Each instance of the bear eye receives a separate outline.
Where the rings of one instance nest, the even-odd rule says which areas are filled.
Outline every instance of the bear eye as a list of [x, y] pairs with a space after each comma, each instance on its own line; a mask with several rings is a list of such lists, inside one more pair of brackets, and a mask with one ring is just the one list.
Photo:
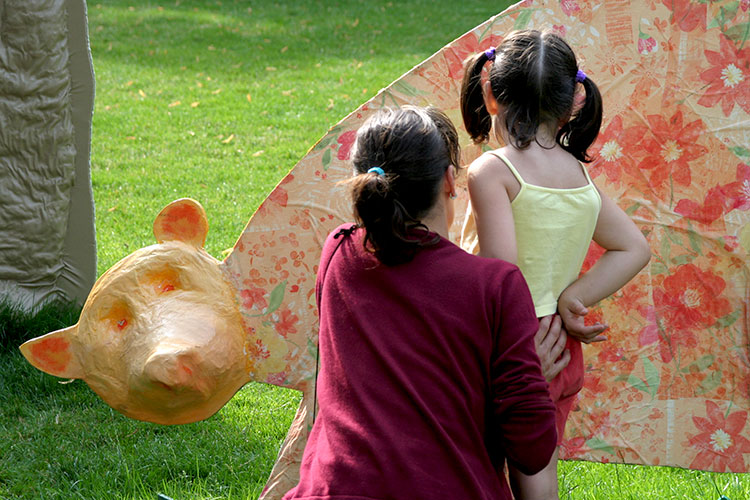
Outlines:
[[146, 278], [148, 286], [152, 287], [155, 293], [160, 294], [171, 292], [181, 287], [178, 271], [169, 267], [158, 269], [148, 273]]
[[103, 315], [102, 320], [110, 325], [110, 329], [117, 331], [124, 331], [128, 326], [132, 320], [132, 316], [129, 307], [124, 303], [119, 301], [112, 305]]

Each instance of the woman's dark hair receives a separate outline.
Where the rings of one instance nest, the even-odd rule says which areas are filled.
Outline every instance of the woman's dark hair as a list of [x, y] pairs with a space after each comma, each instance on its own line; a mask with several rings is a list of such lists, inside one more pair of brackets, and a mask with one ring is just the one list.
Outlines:
[[[489, 72], [489, 80], [492, 93], [499, 104], [504, 107], [504, 120], [511, 144], [518, 149], [525, 149], [536, 138], [539, 127], [543, 124], [557, 129], [562, 120], [566, 122], [558, 131], [556, 137], [558, 144], [582, 162], [591, 162], [587, 150], [597, 137], [602, 122], [602, 98], [597, 86], [588, 76], [581, 82], [585, 93], [585, 101], [580, 109], [574, 112], [574, 106], [578, 66], [572, 49], [561, 37], [553, 33], [533, 30], [511, 32], [496, 49], [494, 61]], [[488, 141], [492, 121], [483, 99], [481, 76], [484, 65], [489, 59], [487, 53], [483, 52], [467, 58], [461, 93], [461, 110], [466, 130], [476, 143]]]
[[[385, 265], [395, 265], [411, 260], [419, 248], [437, 243], [439, 237], [429, 232], [420, 221], [433, 207], [439, 195], [446, 170], [451, 165], [457, 165], [459, 157], [458, 135], [449, 118], [436, 108], [422, 108], [407, 106], [400, 109], [382, 109], [367, 120], [358, 131], [352, 158], [355, 176], [347, 182], [352, 196], [355, 220], [365, 229], [364, 245]], [[385, 174], [367, 171], [378, 166]]]

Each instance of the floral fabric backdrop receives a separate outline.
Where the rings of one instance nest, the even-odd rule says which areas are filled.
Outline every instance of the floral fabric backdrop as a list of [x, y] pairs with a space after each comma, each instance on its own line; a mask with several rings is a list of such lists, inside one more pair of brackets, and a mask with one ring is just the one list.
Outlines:
[[[446, 111], [460, 130], [465, 165], [481, 154], [462, 129], [458, 102], [463, 59], [500, 42], [507, 31], [524, 28], [547, 29], [561, 33], [576, 51], [581, 67], [601, 88], [605, 105], [604, 123], [593, 149], [596, 160], [587, 167], [593, 179], [635, 220], [652, 246], [652, 262], [629, 284], [589, 314], [610, 324], [609, 341], [585, 347], [586, 381], [567, 426], [561, 458], [676, 466], [717, 471], [748, 472], [750, 468], [750, 380], [748, 296], [750, 233], [750, 0], [730, 1], [674, 0], [529, 0], [517, 4], [446, 46], [371, 99], [330, 130], [277, 186], [250, 221], [226, 262], [239, 292], [248, 328], [256, 334], [248, 340], [249, 366], [254, 378], [311, 392], [316, 370], [317, 322], [314, 293], [315, 274], [322, 243], [330, 230], [351, 218], [348, 200], [337, 182], [351, 175], [347, 161], [357, 128], [378, 108], [408, 104], [437, 106]], [[301, 409], [273, 474], [269, 492], [294, 480], [310, 417], [309, 407]], [[456, 242], [464, 213], [460, 209], [452, 233]], [[585, 268], [602, 253], [592, 246]], [[464, 183], [459, 202], [465, 207], [467, 196]]]

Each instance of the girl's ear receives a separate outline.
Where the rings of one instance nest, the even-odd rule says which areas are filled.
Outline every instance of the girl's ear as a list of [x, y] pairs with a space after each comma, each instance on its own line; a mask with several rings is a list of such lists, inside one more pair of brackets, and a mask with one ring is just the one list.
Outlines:
[[489, 113], [489, 114], [494, 116], [498, 114], [499, 110], [499, 105], [492, 92], [491, 87], [489, 81], [485, 81], [482, 88], [485, 106]]

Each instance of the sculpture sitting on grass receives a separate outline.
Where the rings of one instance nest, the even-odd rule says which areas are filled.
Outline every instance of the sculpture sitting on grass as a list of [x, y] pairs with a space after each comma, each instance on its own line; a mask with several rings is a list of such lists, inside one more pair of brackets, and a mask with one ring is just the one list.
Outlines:
[[209, 255], [203, 248], [208, 228], [204, 209], [194, 200], [185, 199], [172, 202], [158, 215], [154, 224], [154, 233], [159, 243], [139, 250], [117, 263], [98, 280], [87, 299], [78, 324], [29, 341], [21, 346], [21, 350], [30, 363], [42, 371], [61, 377], [82, 379], [111, 407], [131, 418], [163, 424], [180, 424], [198, 421], [213, 415], [249, 380], [249, 365], [263, 360], [245, 357], [246, 343], [254, 340], [253, 335], [246, 335], [237, 297], [221, 263]]

